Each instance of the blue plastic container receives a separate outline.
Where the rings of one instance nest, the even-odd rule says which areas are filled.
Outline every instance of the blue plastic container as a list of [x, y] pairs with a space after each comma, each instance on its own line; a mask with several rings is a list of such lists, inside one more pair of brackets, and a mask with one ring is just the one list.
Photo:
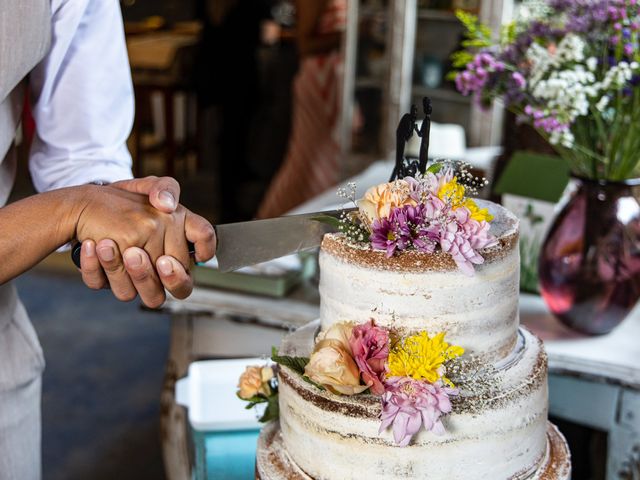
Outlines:
[[248, 365], [262, 365], [266, 362], [260, 358], [246, 358], [244, 359], [199, 361], [191, 364], [187, 376], [176, 383], [176, 402], [187, 407], [194, 448], [194, 479], [199, 480], [249, 480], [255, 478], [255, 458], [257, 441], [261, 426], [257, 419], [262, 412], [245, 409], [246, 403], [236, 397], [238, 378]]

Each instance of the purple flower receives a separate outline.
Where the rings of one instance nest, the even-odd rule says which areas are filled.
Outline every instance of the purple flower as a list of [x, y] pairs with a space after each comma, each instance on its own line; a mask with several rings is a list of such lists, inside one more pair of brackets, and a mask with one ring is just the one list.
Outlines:
[[386, 251], [387, 257], [392, 257], [396, 250], [401, 250], [405, 249], [408, 243], [408, 235], [403, 235], [403, 229], [399, 227], [393, 214], [398, 209], [394, 209], [390, 217], [377, 219], [372, 223], [372, 231], [370, 239], [373, 248], [377, 250], [382, 250]]
[[491, 54], [487, 52], [481, 52], [475, 56], [473, 61], [466, 65], [466, 69], [455, 78], [456, 87], [464, 96], [474, 93], [479, 93], [488, 82], [492, 73], [497, 72], [501, 72], [505, 69], [505, 65]]
[[417, 250], [424, 252], [431, 253], [435, 250], [436, 244], [439, 239], [439, 227], [433, 220], [440, 218], [445, 205], [439, 198], [427, 193], [426, 199], [416, 206], [410, 205], [392, 209], [388, 218], [382, 218], [374, 221], [372, 225], [371, 243], [373, 248], [377, 250], [383, 250], [387, 252], [387, 257], [391, 257], [395, 252], [404, 250], [412, 246]]
[[512, 78], [519, 89], [524, 89], [526, 85], [526, 81], [523, 75], [519, 72], [515, 72], [512, 74]]
[[458, 390], [445, 386], [439, 381], [433, 384], [408, 377], [390, 377], [385, 384], [386, 390], [382, 398], [383, 408], [381, 414], [381, 420], [380, 433], [391, 426], [395, 443], [399, 446], [406, 446], [421, 427], [438, 435], [442, 435], [446, 432], [441, 420], [442, 416], [451, 412], [452, 408], [450, 397], [458, 394]]
[[406, 206], [401, 208], [392, 208], [389, 217], [377, 219], [373, 222], [372, 226], [371, 243], [374, 249], [386, 251], [388, 257], [392, 257], [396, 250], [401, 251], [407, 248], [411, 245], [411, 232], [406, 215]]
[[634, 51], [634, 46], [632, 43], [628, 43], [624, 45], [624, 54], [629, 57], [630, 57], [633, 55]]

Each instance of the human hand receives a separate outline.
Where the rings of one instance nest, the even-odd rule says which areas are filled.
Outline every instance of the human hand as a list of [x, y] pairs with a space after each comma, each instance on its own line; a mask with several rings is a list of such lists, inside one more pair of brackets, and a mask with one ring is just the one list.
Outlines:
[[[167, 192], [177, 202], [180, 193], [178, 183], [169, 178], [146, 177], [146, 178], [113, 184], [109, 187], [98, 187], [114, 203], [107, 208], [102, 204], [98, 217], [118, 217], [115, 224], [111, 224], [101, 237], [95, 231], [96, 224], [92, 226], [94, 232], [82, 243], [81, 260], [83, 279], [89, 288], [99, 289], [109, 284], [116, 298], [126, 301], [131, 300], [139, 293], [144, 303], [151, 307], [160, 306], [165, 300], [164, 288], [178, 298], [185, 298], [192, 291], [192, 280], [189, 274], [189, 260], [186, 250], [186, 238], [196, 244], [196, 260], [205, 261], [212, 257], [215, 251], [215, 235], [212, 226], [204, 219], [179, 206], [173, 214], [164, 214], [151, 207], [150, 202], [169, 213], [172, 205], [167, 202]], [[153, 225], [158, 221], [160, 229], [156, 234], [161, 236], [164, 228], [165, 241], [152, 240], [155, 228], [149, 229], [149, 222]], [[172, 217], [169, 227], [162, 222]], [[134, 192], [133, 196], [121, 196], [126, 192]], [[134, 198], [135, 208], [128, 204]], [[131, 227], [137, 231], [131, 238]], [[102, 238], [96, 243], [92, 238]], [[83, 218], [89, 218], [83, 210]], [[130, 226], [122, 225], [121, 219]], [[145, 193], [144, 197], [135, 192]], [[117, 194], [114, 199], [108, 196]], [[143, 244], [143, 238], [149, 239]]]
[[[122, 257], [119, 251], [114, 258], [114, 242], [109, 239], [100, 239], [96, 249], [96, 241], [89, 239], [82, 243], [80, 261], [80, 269], [84, 283], [91, 289], [101, 289], [109, 286], [118, 299], [128, 301], [136, 298], [136, 292], [131, 279], [124, 270]], [[113, 187], [123, 190], [148, 196], [149, 203], [160, 211], [167, 213], [173, 213], [178, 205], [180, 197], [180, 187], [177, 181], [170, 177], [147, 176], [147, 177], [121, 181], [109, 184]], [[188, 296], [192, 288], [192, 282], [187, 270], [178, 262], [173, 262], [168, 259], [163, 259], [161, 264], [165, 269], [158, 269], [157, 273], [162, 284], [159, 289], [163, 286], [174, 294]], [[150, 260], [145, 252], [143, 262], [146, 266], [150, 265]], [[167, 276], [162, 272], [170, 272]], [[154, 297], [161, 293], [155, 292]]]

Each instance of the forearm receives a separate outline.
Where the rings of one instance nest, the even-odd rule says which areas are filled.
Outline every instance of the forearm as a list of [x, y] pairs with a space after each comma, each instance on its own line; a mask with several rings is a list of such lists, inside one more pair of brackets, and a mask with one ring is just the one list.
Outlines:
[[299, 52], [301, 56], [317, 55], [327, 53], [336, 50], [340, 47], [341, 37], [341, 33], [329, 33], [331, 34], [318, 35], [314, 35], [302, 38], [299, 39], [298, 44]]
[[35, 195], [11, 204], [0, 209], [0, 285], [19, 275], [39, 262], [56, 249], [74, 238], [77, 220], [83, 207], [86, 190], [92, 187], [71, 187]]

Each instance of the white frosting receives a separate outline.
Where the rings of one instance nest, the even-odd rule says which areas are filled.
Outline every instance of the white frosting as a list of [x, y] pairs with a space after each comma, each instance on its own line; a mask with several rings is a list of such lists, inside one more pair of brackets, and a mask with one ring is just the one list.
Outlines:
[[[530, 477], [544, 459], [546, 451], [547, 403], [546, 365], [540, 365], [541, 343], [529, 333], [524, 331], [525, 347], [519, 360], [497, 374], [491, 388], [491, 398], [500, 400], [478, 411], [453, 413], [444, 418], [447, 434], [438, 436], [430, 432], [421, 431], [408, 447], [395, 447], [390, 430], [378, 435], [380, 420], [374, 416], [380, 409], [378, 402], [363, 402], [362, 398], [339, 396], [315, 388], [293, 373], [289, 372], [294, 386], [333, 402], [336, 408], [321, 407], [313, 401], [307, 400], [285, 381], [280, 386], [281, 429], [287, 452], [296, 465], [314, 479], [339, 480], [350, 478], [400, 479], [409, 478], [426, 478], [434, 480], [477, 479], [503, 480]], [[351, 404], [370, 410], [367, 416], [341, 413]]]
[[426, 330], [432, 334], [444, 331], [448, 342], [465, 347], [466, 352], [494, 360], [502, 358], [514, 345], [518, 323], [519, 253], [517, 246], [505, 255], [477, 267], [475, 276], [467, 276], [458, 271], [420, 272], [385, 271], [350, 263], [329, 252], [320, 250], [320, 292], [321, 296], [320, 315], [323, 331], [336, 322], [352, 321], [360, 324], [373, 317], [377, 325], [411, 331]]
[[[291, 458], [285, 449], [279, 422], [272, 422], [264, 427], [258, 440], [256, 463], [257, 476], [259, 480], [314, 480], [299, 468]], [[537, 471], [533, 472], [526, 480], [571, 480], [571, 465], [570, 454], [565, 439], [555, 426], [547, 422], [547, 450], [544, 461], [540, 465]]]

